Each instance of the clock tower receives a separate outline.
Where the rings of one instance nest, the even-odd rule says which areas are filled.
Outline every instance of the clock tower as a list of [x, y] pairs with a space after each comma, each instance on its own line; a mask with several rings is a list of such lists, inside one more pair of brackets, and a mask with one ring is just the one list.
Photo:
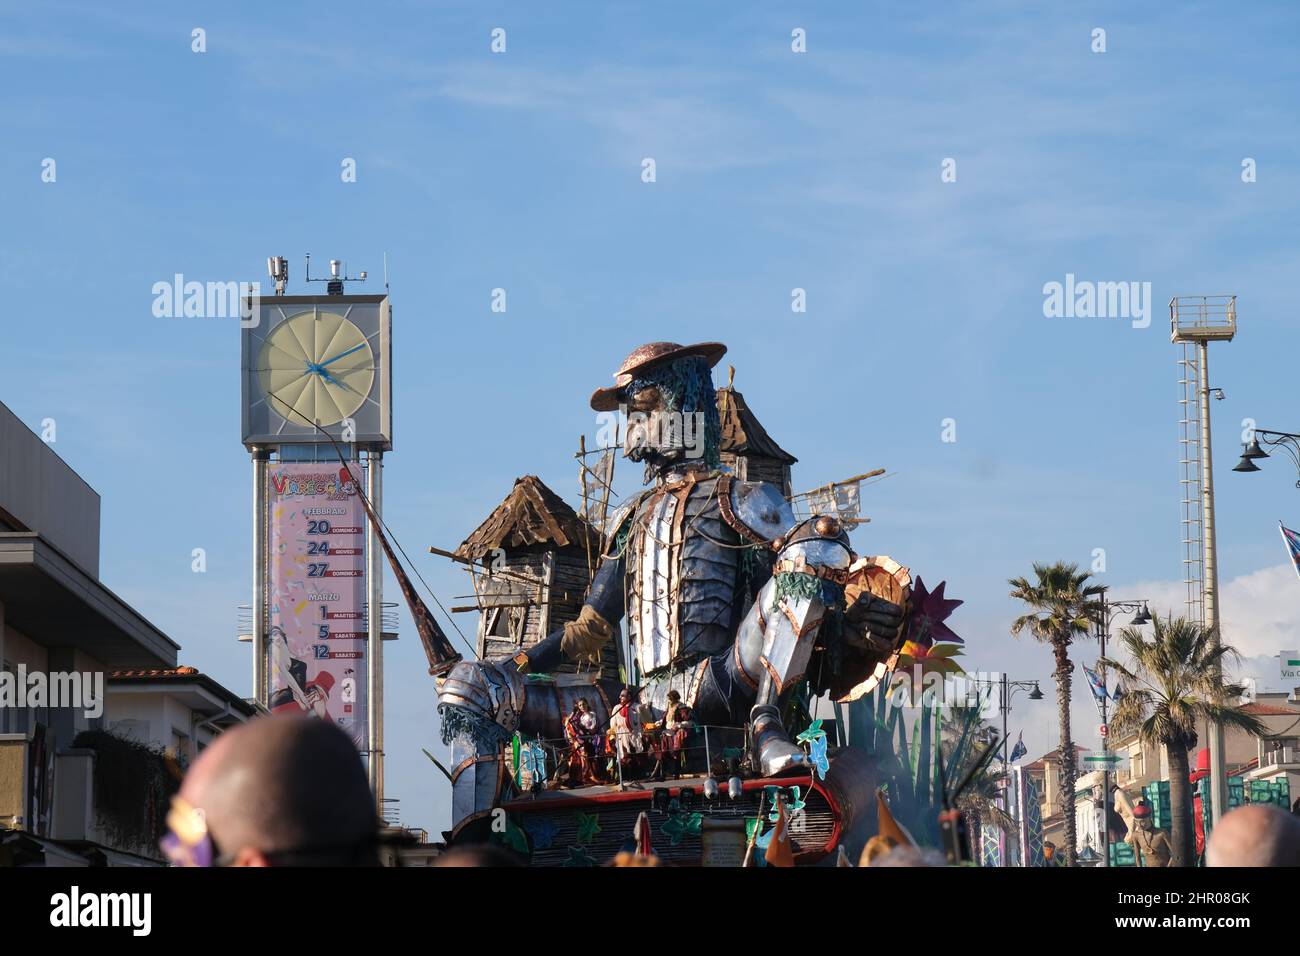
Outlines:
[[388, 295], [346, 295], [344, 283], [365, 279], [342, 276], [339, 261], [331, 261], [331, 278], [325, 281], [326, 295], [286, 295], [286, 261], [278, 256], [268, 261], [277, 294], [246, 301], [241, 336], [241, 437], [252, 458], [254, 500], [252, 636], [255, 699], [271, 711], [305, 711], [330, 720], [349, 733], [365, 756], [378, 807], [383, 793], [382, 551], [361, 499], [362, 489], [376, 516], [382, 515], [382, 469], [384, 453], [392, 449], [391, 386], [391, 313]]

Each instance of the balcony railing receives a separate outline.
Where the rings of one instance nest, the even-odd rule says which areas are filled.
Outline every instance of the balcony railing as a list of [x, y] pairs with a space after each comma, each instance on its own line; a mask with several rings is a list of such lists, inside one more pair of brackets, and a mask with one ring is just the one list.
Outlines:
[[1170, 300], [1171, 328], [1172, 341], [1193, 341], [1207, 339], [1230, 339], [1234, 337], [1237, 314], [1235, 295], [1213, 295], [1176, 297]]
[[[398, 636], [399, 621], [398, 606], [397, 602], [383, 602], [381, 616], [382, 634], [383, 640], [396, 640]], [[236, 608], [236, 621], [237, 639], [242, 642], [252, 642], [252, 610], [249, 604], [238, 604]], [[368, 604], [364, 604], [362, 608], [363, 617], [358, 626], [359, 630], [368, 631]]]
[[1261, 751], [1259, 763], [1260, 768], [1295, 765], [1300, 764], [1300, 750], [1289, 745], [1281, 747], [1272, 748], [1266, 751]]

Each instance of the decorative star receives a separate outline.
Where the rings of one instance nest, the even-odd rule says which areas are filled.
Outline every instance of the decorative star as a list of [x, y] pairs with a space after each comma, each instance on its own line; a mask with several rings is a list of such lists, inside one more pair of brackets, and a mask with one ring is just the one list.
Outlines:
[[551, 847], [559, 828], [553, 820], [548, 816], [527, 819], [524, 825], [535, 849], [546, 849]]
[[669, 838], [671, 845], [678, 846], [687, 835], [700, 835], [702, 822], [702, 814], [697, 812], [689, 814], [681, 813], [670, 815], [661, 827], [661, 833]]
[[575, 813], [575, 819], [577, 830], [575, 840], [576, 844], [590, 844], [597, 833], [601, 831], [597, 814], [588, 814], [580, 811]]
[[508, 820], [505, 831], [496, 835], [499, 842], [503, 844], [510, 849], [525, 856], [529, 855], [528, 841], [523, 830], [512, 821]]
[[[802, 790], [798, 785], [787, 788], [786, 806], [787, 814], [791, 814], [804, 808], [806, 804], [802, 797]], [[775, 822], [779, 819], [780, 813], [776, 798], [780, 788], [775, 785], [770, 785], [765, 788], [765, 800], [773, 807], [768, 818], [770, 822]]]
[[965, 602], [954, 599], [946, 599], [944, 595], [946, 581], [942, 582], [933, 592], [928, 591], [921, 578], [917, 576], [912, 596], [912, 608], [909, 620], [907, 640], [922, 647], [928, 647], [937, 642], [963, 643], [962, 639], [944, 623], [954, 610]]
[[822, 727], [823, 719], [815, 719], [808, 728], [798, 735], [796, 739], [798, 743], [809, 743], [820, 738], [824, 738], [826, 734]]
[[569, 857], [562, 865], [566, 867], [593, 867], [597, 866], [597, 861], [588, 853], [584, 847], [578, 846], [569, 846]]

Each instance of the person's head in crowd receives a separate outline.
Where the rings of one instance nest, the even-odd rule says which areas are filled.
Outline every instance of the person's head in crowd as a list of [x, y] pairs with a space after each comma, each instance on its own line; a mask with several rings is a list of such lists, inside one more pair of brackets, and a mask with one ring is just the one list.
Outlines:
[[488, 843], [476, 843], [452, 847], [433, 860], [434, 867], [517, 867], [523, 865], [519, 856], [501, 847]]
[[331, 723], [306, 716], [277, 715], [259, 718], [223, 734], [207, 747], [185, 776], [168, 818], [169, 832], [162, 847], [174, 864], [206, 866], [378, 866], [378, 815], [357, 748], [347, 734]]
[[1206, 864], [1212, 867], [1275, 867], [1300, 866], [1300, 819], [1282, 809], [1267, 804], [1254, 804], [1236, 808], [1225, 814], [1211, 832], [1206, 849]]
[[898, 845], [889, 851], [871, 860], [868, 865], [874, 867], [935, 868], [947, 866], [943, 853], [935, 849], [925, 849], [908, 845]]

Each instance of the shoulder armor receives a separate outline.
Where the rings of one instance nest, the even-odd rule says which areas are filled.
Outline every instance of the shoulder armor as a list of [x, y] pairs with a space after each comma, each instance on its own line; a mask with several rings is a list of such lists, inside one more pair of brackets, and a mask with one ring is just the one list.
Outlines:
[[604, 546], [604, 556], [610, 556], [614, 551], [614, 547], [619, 535], [632, 517], [640, 504], [648, 494], [652, 493], [654, 489], [646, 489], [626, 501], [614, 514], [608, 525], [608, 531]]
[[719, 504], [724, 520], [748, 542], [767, 544], [789, 530], [796, 522], [791, 506], [776, 486], [769, 483], [743, 481], [725, 476], [719, 480]]

